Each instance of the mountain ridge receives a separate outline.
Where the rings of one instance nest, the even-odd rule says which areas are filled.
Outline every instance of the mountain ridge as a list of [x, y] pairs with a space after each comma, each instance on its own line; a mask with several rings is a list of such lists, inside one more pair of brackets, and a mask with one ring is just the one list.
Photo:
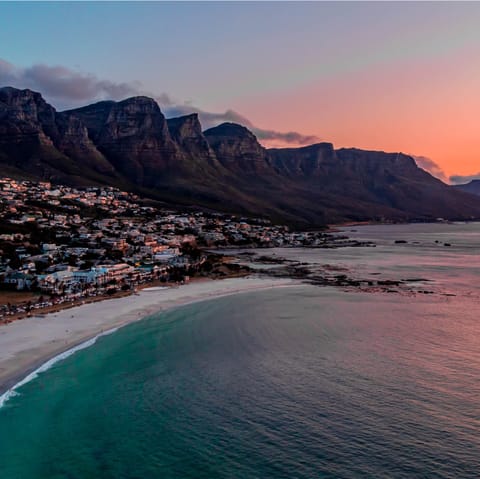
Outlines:
[[157, 103], [149, 97], [133, 97], [120, 101], [104, 101], [78, 108], [60, 112], [46, 102], [40, 93], [8, 87], [0, 88], [0, 161], [4, 171], [78, 185], [97, 184], [114, 185], [168, 202], [269, 217], [273, 220], [293, 224], [319, 226], [328, 223], [357, 220], [433, 220], [438, 217], [453, 219], [471, 219], [480, 217], [480, 202], [477, 197], [446, 185], [417, 166], [413, 158], [401, 153], [389, 153], [348, 148], [335, 149], [331, 143], [324, 142], [297, 148], [265, 149], [247, 127], [233, 123], [225, 123], [203, 131], [197, 113], [166, 119]]

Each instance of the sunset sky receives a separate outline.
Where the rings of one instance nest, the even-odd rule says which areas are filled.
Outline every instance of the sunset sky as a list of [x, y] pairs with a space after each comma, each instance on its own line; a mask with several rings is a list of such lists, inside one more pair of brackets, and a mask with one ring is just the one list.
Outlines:
[[199, 110], [205, 127], [227, 120], [240, 122], [252, 128], [266, 146], [295, 145], [330, 140], [337, 147], [347, 146], [402, 152], [425, 158], [418, 160], [425, 166], [435, 161], [447, 179], [452, 175], [471, 176], [480, 171], [480, 3], [307, 2], [115, 3], [36, 3], [0, 3], [0, 86], [28, 87], [39, 91], [59, 110], [106, 98], [119, 99], [138, 94], [155, 95], [167, 117]]

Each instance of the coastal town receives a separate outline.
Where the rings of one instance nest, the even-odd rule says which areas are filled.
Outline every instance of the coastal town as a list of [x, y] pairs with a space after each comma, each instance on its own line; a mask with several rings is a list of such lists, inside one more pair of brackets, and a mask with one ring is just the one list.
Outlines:
[[[0, 181], [0, 291], [30, 292], [35, 294], [23, 303], [4, 301], [0, 305], [0, 320], [19, 314], [28, 315], [31, 311], [80, 300], [135, 292], [140, 285], [155, 282], [181, 284], [198, 274], [208, 276], [219, 262], [224, 263], [223, 256], [213, 254], [215, 248], [282, 247], [330, 247], [332, 238], [324, 232], [296, 232], [283, 225], [275, 225], [265, 218], [247, 218], [214, 212], [196, 211], [174, 211], [145, 200], [136, 195], [111, 187], [96, 187], [76, 188], [43, 182], [20, 181], [4, 177]], [[238, 271], [238, 265], [227, 263], [227, 268], [217, 269], [217, 277]]]

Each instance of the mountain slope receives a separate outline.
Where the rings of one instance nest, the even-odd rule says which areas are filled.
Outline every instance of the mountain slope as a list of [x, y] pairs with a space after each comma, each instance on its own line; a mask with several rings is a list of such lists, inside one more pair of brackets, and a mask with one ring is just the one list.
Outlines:
[[453, 188], [469, 193], [479, 196], [480, 196], [480, 181], [479, 179], [475, 179], [468, 182], [470, 183], [458, 185], [454, 185]]
[[[417, 166], [413, 158], [403, 154], [360, 150], [355, 148], [334, 150], [332, 145], [327, 142], [296, 149], [275, 149], [269, 150], [272, 165], [281, 173], [295, 179], [296, 183], [302, 185], [311, 192], [312, 197], [316, 197], [320, 191], [329, 198], [323, 204], [326, 209], [333, 208], [328, 215], [339, 214], [344, 217], [369, 219], [376, 216], [394, 219], [433, 219], [437, 217], [466, 218], [477, 216], [479, 204], [471, 196], [455, 191]], [[333, 197], [335, 202], [331, 203]]]

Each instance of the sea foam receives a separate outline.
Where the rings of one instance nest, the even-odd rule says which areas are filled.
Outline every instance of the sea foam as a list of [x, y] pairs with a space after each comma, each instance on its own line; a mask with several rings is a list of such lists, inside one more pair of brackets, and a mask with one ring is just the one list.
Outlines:
[[113, 333], [119, 329], [117, 328], [113, 328], [99, 334], [94, 337], [71, 348], [51, 358], [29, 374], [24, 378], [13, 386], [0, 396], [0, 409], [4, 406], [9, 399], [19, 394], [17, 390], [24, 385], [38, 377], [39, 374], [44, 372], [51, 368], [55, 364], [67, 358], [76, 352], [94, 345], [99, 338]]

